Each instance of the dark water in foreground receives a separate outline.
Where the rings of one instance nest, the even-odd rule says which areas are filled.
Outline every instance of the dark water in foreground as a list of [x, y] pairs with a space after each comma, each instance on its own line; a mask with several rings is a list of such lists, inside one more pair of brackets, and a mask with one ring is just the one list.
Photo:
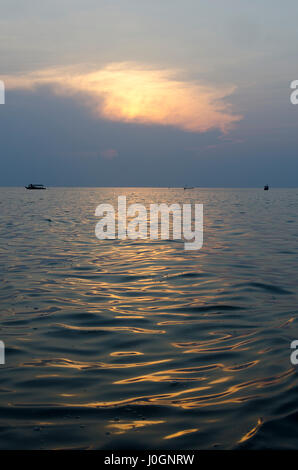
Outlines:
[[[0, 261], [1, 339], [6, 343], [6, 364], [0, 366], [0, 449], [118, 449], [122, 448], [165, 449], [298, 448], [298, 402], [297, 367], [290, 364], [290, 342], [298, 337], [297, 313], [298, 249], [298, 190], [226, 189], [183, 190], [179, 189], [50, 189], [46, 191], [0, 188]], [[128, 203], [173, 202], [204, 202], [204, 247], [197, 252], [184, 251], [182, 241], [100, 241], [95, 238], [95, 208], [100, 202], [112, 202], [119, 195], [127, 195]]]

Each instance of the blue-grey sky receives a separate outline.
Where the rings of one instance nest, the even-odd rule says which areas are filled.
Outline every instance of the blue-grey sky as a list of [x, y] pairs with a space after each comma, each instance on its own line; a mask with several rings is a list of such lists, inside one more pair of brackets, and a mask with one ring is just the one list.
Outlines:
[[296, 1], [289, 0], [284, 4], [276, 0], [183, 0], [43, 0], [2, 0], [0, 22], [0, 79], [4, 81], [6, 89], [6, 104], [0, 106], [1, 169], [0, 185], [23, 185], [33, 181], [51, 185], [106, 186], [238, 186], [261, 186], [266, 183], [275, 186], [297, 186], [298, 107], [290, 103], [290, 83], [298, 78], [297, 55], [298, 34], [297, 21], [298, 6]]

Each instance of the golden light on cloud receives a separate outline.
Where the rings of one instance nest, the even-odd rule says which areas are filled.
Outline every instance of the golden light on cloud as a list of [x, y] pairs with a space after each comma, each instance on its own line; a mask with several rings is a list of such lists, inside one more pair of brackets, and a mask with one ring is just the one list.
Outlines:
[[243, 116], [233, 114], [230, 104], [226, 102], [226, 98], [234, 92], [234, 87], [209, 86], [200, 84], [196, 82], [179, 80], [177, 71], [155, 69], [133, 63], [112, 63], [99, 70], [87, 72], [74, 67], [49, 69], [29, 73], [25, 75], [3, 77], [8, 89], [33, 89], [43, 85], [50, 86], [56, 93], [71, 95], [80, 99], [98, 116], [108, 120], [121, 122], [172, 126], [189, 132], [204, 132], [214, 129], [218, 129], [224, 133], [228, 132]]

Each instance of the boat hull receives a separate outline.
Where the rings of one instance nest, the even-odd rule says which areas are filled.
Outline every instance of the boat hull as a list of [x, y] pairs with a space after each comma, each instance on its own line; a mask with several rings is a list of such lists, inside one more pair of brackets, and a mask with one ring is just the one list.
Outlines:
[[29, 186], [25, 186], [25, 188], [31, 190], [32, 191], [36, 190], [37, 191], [44, 189], [48, 189], [46, 188], [40, 188], [32, 186], [32, 187]]

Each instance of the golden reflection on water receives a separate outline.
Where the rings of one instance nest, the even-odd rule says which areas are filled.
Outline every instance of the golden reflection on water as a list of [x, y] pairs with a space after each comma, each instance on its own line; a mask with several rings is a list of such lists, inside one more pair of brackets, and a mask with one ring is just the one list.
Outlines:
[[120, 320], [131, 319], [142, 319], [145, 317], [140, 315], [137, 316], [127, 315], [124, 315], [120, 316], [115, 316], [116, 319], [122, 319]]
[[164, 359], [153, 361], [134, 363], [118, 363], [114, 364], [101, 362], [87, 362], [73, 361], [66, 358], [61, 358], [57, 359], [53, 359], [37, 360], [30, 362], [23, 363], [23, 367], [30, 367], [34, 366], [37, 367], [41, 366], [48, 367], [56, 367], [61, 368], [82, 370], [87, 369], [122, 369], [138, 367], [143, 367], [165, 363], [170, 361], [170, 359]]
[[172, 439], [183, 436], [187, 434], [193, 433], [198, 431], [200, 429], [196, 428], [193, 428], [195, 429], [188, 429], [176, 432], [176, 433], [165, 436], [163, 439], [168, 440], [168, 439]]
[[154, 425], [166, 423], [165, 422], [164, 420], [130, 420], [132, 421], [127, 421], [111, 422], [107, 425], [107, 429], [111, 430], [114, 434], [124, 434], [129, 431]]
[[[143, 396], [116, 401], [107, 401], [76, 404], [62, 404], [65, 406], [95, 408], [113, 408], [118, 406], [131, 405], [147, 405], [151, 404], [178, 407], [182, 409], [192, 409], [202, 407], [223, 405], [241, 403], [252, 398], [251, 394], [236, 396], [236, 394], [245, 390], [254, 392], [257, 389], [263, 389], [272, 385], [280, 383], [290, 375], [294, 374], [295, 372], [292, 368], [285, 372], [277, 376], [265, 378], [233, 385], [217, 393], [212, 393], [208, 395], [203, 394], [187, 397], [180, 397], [183, 395], [206, 391], [211, 388], [210, 384], [205, 386], [192, 388], [176, 392]], [[255, 394], [252, 396], [256, 397], [259, 396]]]
[[164, 330], [155, 330], [142, 328], [125, 326], [121, 327], [116, 326], [110, 327], [101, 326], [93, 327], [77, 327], [73, 325], [59, 324], [61, 327], [72, 330], [85, 331], [113, 331], [111, 332], [120, 331], [126, 331], [134, 333], [147, 334], [164, 334], [167, 332]]
[[[199, 346], [197, 347], [193, 347], [189, 349], [186, 349], [186, 350], [182, 352], [186, 354], [201, 353], [212, 352], [216, 353], [220, 352], [229, 351], [237, 349], [245, 350], [248, 349], [243, 347], [254, 342], [254, 339], [249, 340], [247, 339], [248, 340], [239, 341], [239, 342], [232, 345], [223, 346], [216, 348], [212, 347], [213, 344], [216, 344], [222, 342], [219, 340], [207, 342], [204, 343], [205, 346], [212, 346], [210, 347], [203, 347]], [[185, 348], [186, 346], [190, 346], [190, 344], [173, 343], [173, 346], [180, 348]]]
[[239, 443], [242, 443], [252, 438], [258, 431], [262, 425], [263, 424], [263, 420], [260, 418], [259, 417], [257, 424], [246, 434], [239, 440]]
[[141, 382], [176, 382], [199, 381], [206, 380], [206, 377], [202, 376], [203, 377], [197, 377], [193, 375], [197, 373], [206, 369], [199, 367], [198, 368], [180, 369], [175, 369], [155, 372], [155, 373], [148, 374], [137, 377], [125, 379], [114, 382], [116, 384], [125, 384]]
[[226, 376], [228, 377], [224, 377], [213, 380], [207, 383], [209, 383], [209, 385], [213, 385], [226, 382], [234, 378], [232, 377], [234, 376]]
[[110, 356], [115, 357], [132, 356], [142, 355], [145, 354], [139, 351], [115, 351], [110, 353]]

